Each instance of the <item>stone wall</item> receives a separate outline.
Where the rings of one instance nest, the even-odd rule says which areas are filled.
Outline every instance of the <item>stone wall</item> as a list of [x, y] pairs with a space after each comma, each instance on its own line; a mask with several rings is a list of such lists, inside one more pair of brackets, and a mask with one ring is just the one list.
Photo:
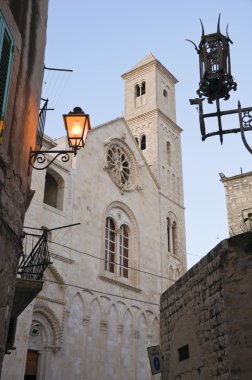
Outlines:
[[251, 281], [252, 269], [252, 233], [248, 232], [223, 241], [165, 292], [161, 295], [161, 350], [163, 354], [165, 370], [162, 377], [163, 380], [192, 380], [196, 379], [247, 380], [252, 378], [251, 352], [252, 348], [252, 285]]
[[252, 172], [249, 172], [238, 175], [230, 177], [225, 177], [221, 180], [224, 184], [226, 196], [226, 201], [228, 220], [229, 230], [231, 235], [239, 234], [246, 230], [246, 226], [243, 222], [243, 219], [247, 217], [248, 213], [252, 213]]
[[5, 347], [5, 342], [8, 329], [10, 314], [15, 286], [17, 266], [19, 258], [24, 216], [33, 194], [30, 188], [29, 153], [31, 148], [35, 148], [35, 139], [37, 127], [43, 74], [45, 45], [46, 41], [46, 28], [48, 0], [30, 0], [23, 2], [0, 0], [0, 9], [14, 41], [13, 61], [11, 71], [10, 84], [6, 116], [4, 120], [4, 128], [2, 142], [0, 146], [0, 245], [1, 249], [0, 260], [0, 287], [1, 291], [0, 302], [0, 374]]

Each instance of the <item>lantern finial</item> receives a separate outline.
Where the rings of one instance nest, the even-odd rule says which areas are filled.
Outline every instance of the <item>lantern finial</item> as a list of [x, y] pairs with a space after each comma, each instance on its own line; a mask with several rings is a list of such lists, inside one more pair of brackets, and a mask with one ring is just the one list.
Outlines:
[[221, 14], [219, 14], [217, 28], [217, 33], [220, 34], [221, 34], [220, 29], [220, 18]]
[[204, 30], [204, 28], [201, 18], [200, 21], [202, 29], [202, 34], [201, 38], [205, 35]]

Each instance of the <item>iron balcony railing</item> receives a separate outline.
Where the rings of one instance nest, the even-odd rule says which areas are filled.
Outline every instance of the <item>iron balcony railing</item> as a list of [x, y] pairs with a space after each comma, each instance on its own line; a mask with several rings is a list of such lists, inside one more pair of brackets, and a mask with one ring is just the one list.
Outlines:
[[43, 107], [40, 109], [38, 121], [38, 125], [36, 137], [36, 145], [40, 146], [41, 148], [43, 140], [44, 132], [46, 117], [47, 107], [48, 103], [48, 99], [42, 99], [44, 102]]
[[[24, 253], [18, 268], [18, 273], [22, 278], [26, 279], [41, 280], [43, 276], [44, 271], [45, 271], [49, 264], [51, 264], [48, 246], [48, 234], [47, 230], [44, 230], [42, 235], [38, 235], [30, 234], [26, 233], [26, 237], [24, 249], [26, 250], [31, 248], [29, 256]], [[34, 245], [34, 240], [36, 242]]]

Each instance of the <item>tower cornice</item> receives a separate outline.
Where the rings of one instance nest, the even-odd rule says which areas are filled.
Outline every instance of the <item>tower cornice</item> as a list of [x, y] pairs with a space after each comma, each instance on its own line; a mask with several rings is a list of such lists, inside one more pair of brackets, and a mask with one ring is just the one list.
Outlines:
[[149, 119], [153, 117], [160, 116], [163, 120], [164, 122], [169, 123], [174, 132], [180, 133], [184, 130], [176, 124], [160, 110], [159, 108], [155, 109], [130, 119], [128, 119], [126, 120], [129, 125], [132, 124], [133, 124], [137, 121], [142, 122], [144, 122]]
[[151, 71], [156, 68], [157, 68], [172, 81], [173, 85], [174, 84], [178, 83], [178, 80], [162, 65], [157, 59], [154, 60], [143, 65], [139, 67], [134, 68], [131, 70], [123, 74], [121, 77], [125, 80], [133, 79], [139, 77], [140, 74], [143, 74]]

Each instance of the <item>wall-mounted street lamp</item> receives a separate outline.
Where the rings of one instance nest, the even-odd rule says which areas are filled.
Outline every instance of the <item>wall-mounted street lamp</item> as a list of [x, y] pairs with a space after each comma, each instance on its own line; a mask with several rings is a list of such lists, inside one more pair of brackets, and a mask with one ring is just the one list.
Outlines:
[[[32, 167], [37, 170], [43, 170], [47, 168], [59, 157], [63, 163], [68, 162], [70, 158], [69, 154], [74, 154], [76, 157], [77, 152], [80, 148], [84, 148], [88, 133], [91, 128], [89, 115], [84, 113], [84, 111], [79, 107], [75, 107], [73, 111], [63, 115], [64, 122], [67, 133], [68, 142], [70, 150], [46, 150], [30, 151], [30, 157], [29, 162]], [[46, 154], [50, 154], [49, 156], [54, 155], [48, 163]]]
[[[199, 113], [199, 120], [201, 133], [203, 141], [209, 137], [218, 135], [222, 144], [224, 134], [235, 133], [240, 132], [244, 144], [248, 151], [252, 154], [252, 150], [245, 138], [245, 132], [252, 130], [252, 107], [242, 108], [238, 100], [238, 108], [224, 111], [220, 111], [220, 99], [228, 100], [230, 96], [229, 92], [232, 90], [236, 91], [237, 84], [233, 79], [231, 72], [231, 65], [229, 43], [232, 43], [228, 35], [228, 31], [226, 28], [226, 37], [220, 31], [220, 16], [219, 16], [217, 28], [217, 32], [212, 34], [205, 35], [203, 24], [201, 21], [202, 30], [202, 34], [200, 43], [198, 47], [190, 40], [186, 40], [193, 44], [199, 56], [199, 67], [200, 77], [199, 88], [197, 91], [199, 98], [190, 99], [190, 105], [198, 105]], [[233, 114], [237, 113], [239, 117], [240, 128], [228, 129], [223, 130], [222, 123], [222, 116]], [[218, 121], [218, 130], [210, 133], [206, 133], [205, 118], [217, 117]], [[216, 112], [204, 114], [203, 109], [203, 101], [207, 98], [209, 104], [216, 102]]]

